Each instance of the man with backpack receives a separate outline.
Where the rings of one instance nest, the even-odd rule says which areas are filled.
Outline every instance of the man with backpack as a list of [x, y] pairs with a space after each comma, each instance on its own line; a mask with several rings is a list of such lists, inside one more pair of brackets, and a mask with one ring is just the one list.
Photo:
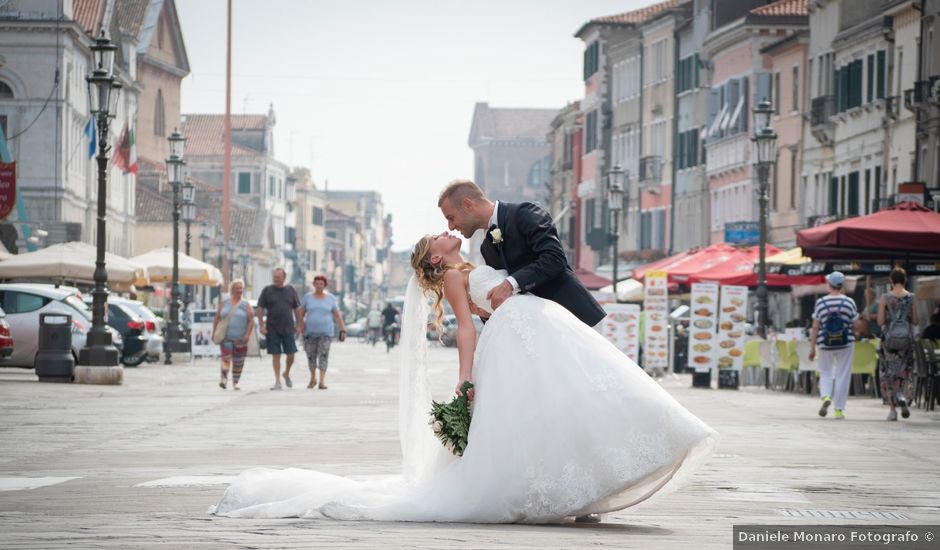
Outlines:
[[835, 401], [835, 419], [843, 419], [851, 380], [851, 373], [854, 345], [853, 323], [858, 317], [857, 307], [853, 299], [844, 295], [842, 290], [845, 279], [844, 273], [834, 271], [825, 277], [829, 287], [829, 293], [816, 301], [811, 332], [811, 350], [809, 356], [810, 361], [815, 360], [819, 348], [818, 368], [820, 375], [819, 386], [822, 403], [818, 413], [821, 417], [825, 417], [831, 404]]

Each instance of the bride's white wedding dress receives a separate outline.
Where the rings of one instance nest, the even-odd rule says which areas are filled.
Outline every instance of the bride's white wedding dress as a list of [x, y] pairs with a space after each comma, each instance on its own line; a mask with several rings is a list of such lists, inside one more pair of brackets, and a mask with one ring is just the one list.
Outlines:
[[[236, 478], [212, 512], [221, 515], [243, 517], [290, 517], [299, 516], [398, 521], [507, 522], [552, 522], [571, 516], [620, 510], [676, 485], [709, 456], [718, 435], [676, 401], [631, 360], [560, 305], [528, 294], [512, 296], [492, 314], [480, 335], [474, 357], [475, 398], [468, 447], [460, 459], [446, 453], [427, 425], [430, 400], [425, 387], [422, 354], [418, 350], [402, 376], [402, 405], [403, 475], [361, 482], [314, 471], [253, 469]], [[504, 280], [506, 273], [481, 265], [470, 273], [470, 292], [475, 304], [485, 305], [487, 291]], [[413, 330], [408, 339], [407, 345], [421, 346]], [[415, 300], [416, 291], [410, 290], [408, 298]], [[428, 308], [417, 309], [417, 318]]]

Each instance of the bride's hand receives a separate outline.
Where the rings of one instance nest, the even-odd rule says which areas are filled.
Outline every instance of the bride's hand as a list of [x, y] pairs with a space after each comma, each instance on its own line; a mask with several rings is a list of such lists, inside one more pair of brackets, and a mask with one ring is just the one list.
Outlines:
[[[472, 382], [471, 380], [467, 379], [459, 381], [455, 388], [455, 393], [457, 396], [461, 396], [462, 392], [461, 388], [465, 382]], [[471, 401], [473, 400], [475, 392], [475, 388], [471, 387], [467, 393], [468, 400]]]

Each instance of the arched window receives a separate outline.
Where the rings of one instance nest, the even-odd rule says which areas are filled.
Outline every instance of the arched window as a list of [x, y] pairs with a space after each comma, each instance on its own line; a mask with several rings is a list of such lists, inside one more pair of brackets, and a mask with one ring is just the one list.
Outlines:
[[2, 81], [0, 81], [0, 99], [14, 99], [13, 91], [9, 85]]
[[155, 102], [154, 119], [154, 134], [160, 136], [165, 136], [165, 111], [162, 90], [158, 90]]

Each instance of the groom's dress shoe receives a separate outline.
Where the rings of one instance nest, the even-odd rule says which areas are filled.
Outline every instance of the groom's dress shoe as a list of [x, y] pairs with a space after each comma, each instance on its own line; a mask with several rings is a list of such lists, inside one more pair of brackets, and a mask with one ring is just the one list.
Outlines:
[[586, 515], [578, 516], [574, 519], [576, 523], [585, 523], [594, 524], [602, 522], [602, 518], [600, 514], [588, 514]]

